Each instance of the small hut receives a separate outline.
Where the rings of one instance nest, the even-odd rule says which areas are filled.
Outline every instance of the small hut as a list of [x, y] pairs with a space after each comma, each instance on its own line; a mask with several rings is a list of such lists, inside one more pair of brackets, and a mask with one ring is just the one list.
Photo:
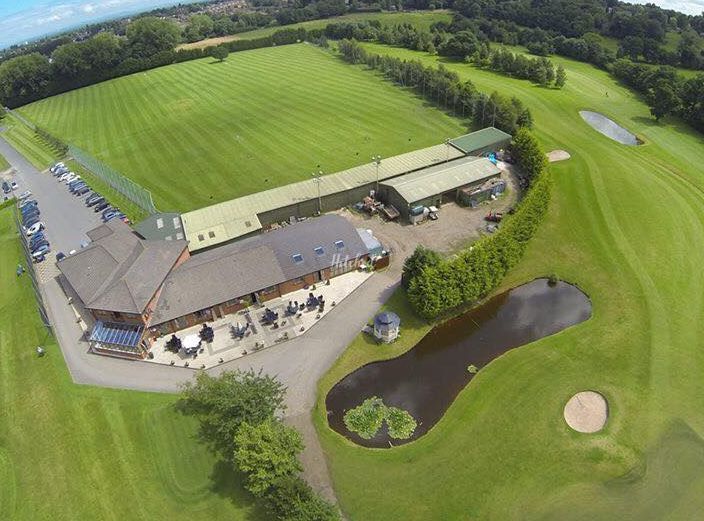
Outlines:
[[398, 315], [392, 312], [382, 312], [375, 317], [374, 322], [374, 337], [381, 342], [390, 343], [397, 339], [399, 335], [400, 323], [400, 319]]

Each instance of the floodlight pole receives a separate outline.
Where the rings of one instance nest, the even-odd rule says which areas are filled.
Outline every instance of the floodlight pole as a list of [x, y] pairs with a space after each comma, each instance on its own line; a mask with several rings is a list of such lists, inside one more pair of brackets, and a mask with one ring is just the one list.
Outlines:
[[371, 157], [376, 167], [376, 178], [375, 197], [378, 201], [379, 181], [379, 169], [381, 162], [381, 156], [379, 155], [375, 155]]
[[312, 173], [313, 179], [317, 186], [318, 208], [318, 214], [321, 215], [322, 213], [322, 203], [320, 187], [321, 179], [323, 172], [321, 169], [320, 171]]

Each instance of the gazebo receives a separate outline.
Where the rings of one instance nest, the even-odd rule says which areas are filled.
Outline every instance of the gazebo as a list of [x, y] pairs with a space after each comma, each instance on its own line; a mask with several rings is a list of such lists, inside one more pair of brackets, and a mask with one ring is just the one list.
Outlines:
[[391, 343], [398, 338], [400, 326], [400, 319], [398, 315], [392, 312], [382, 312], [375, 317], [374, 322], [374, 335], [377, 340], [386, 343]]

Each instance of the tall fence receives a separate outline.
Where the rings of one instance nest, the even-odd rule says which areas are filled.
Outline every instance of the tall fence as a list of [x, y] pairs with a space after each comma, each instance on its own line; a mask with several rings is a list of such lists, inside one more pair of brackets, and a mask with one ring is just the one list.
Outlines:
[[151, 194], [148, 190], [127, 178], [93, 156], [73, 145], [68, 144], [68, 154], [85, 168], [135, 204], [150, 214], [157, 213]]
[[44, 325], [50, 334], [52, 331], [52, 327], [48, 317], [42, 294], [39, 288], [39, 284], [37, 280], [37, 276], [34, 267], [35, 267], [29, 246], [25, 239], [19, 216], [19, 212], [15, 210], [14, 213], [15, 222], [20, 236], [20, 242], [22, 246], [25, 258], [26, 268], [26, 272], [30, 277], [39, 315]]
[[19, 121], [35, 132], [40, 138], [55, 148], [71, 157], [93, 174], [149, 214], [157, 213], [151, 193], [140, 185], [132, 181], [88, 153], [71, 144], [65, 144], [45, 130], [38, 127], [17, 112], [7, 108], [8, 112]]

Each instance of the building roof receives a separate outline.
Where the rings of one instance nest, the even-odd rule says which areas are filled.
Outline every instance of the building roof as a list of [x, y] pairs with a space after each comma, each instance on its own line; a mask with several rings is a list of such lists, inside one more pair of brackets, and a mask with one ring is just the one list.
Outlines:
[[506, 144], [513, 136], [493, 127], [488, 127], [450, 140], [451, 144], [458, 149], [468, 155], [471, 155], [476, 152], [489, 147], [493, 147], [498, 148]]
[[395, 313], [387, 311], [380, 313], [375, 317], [374, 321], [377, 328], [394, 328], [399, 327], [401, 321], [399, 316]]
[[154, 296], [175, 263], [186, 247], [186, 241], [148, 241], [140, 239], [127, 225], [117, 218], [88, 232], [92, 242], [89, 246], [66, 258], [56, 265], [88, 308], [126, 313], [141, 314]]
[[[311, 179], [256, 193], [183, 214], [182, 218], [190, 251], [195, 251], [239, 237], [262, 228], [258, 215], [265, 212], [317, 198], [317, 187], [315, 182]], [[454, 147], [441, 144], [382, 159], [379, 169], [379, 179], [383, 180], [459, 157], [464, 155], [461, 151]], [[323, 197], [374, 182], [376, 178], [376, 166], [373, 162], [321, 177], [320, 192]]]
[[179, 213], [157, 213], [149, 216], [135, 225], [134, 229], [142, 238], [150, 240], [181, 240], [185, 239], [181, 218]]
[[478, 157], [466, 157], [448, 163], [411, 173], [385, 181], [382, 185], [391, 187], [409, 204], [471, 184], [501, 173], [499, 168], [486, 158]]
[[257, 291], [331, 267], [348, 259], [353, 259], [367, 254], [368, 250], [354, 227], [343, 217], [335, 215], [325, 215], [196, 254], [175, 269], [166, 279], [151, 322], [155, 325], [253, 293]]

